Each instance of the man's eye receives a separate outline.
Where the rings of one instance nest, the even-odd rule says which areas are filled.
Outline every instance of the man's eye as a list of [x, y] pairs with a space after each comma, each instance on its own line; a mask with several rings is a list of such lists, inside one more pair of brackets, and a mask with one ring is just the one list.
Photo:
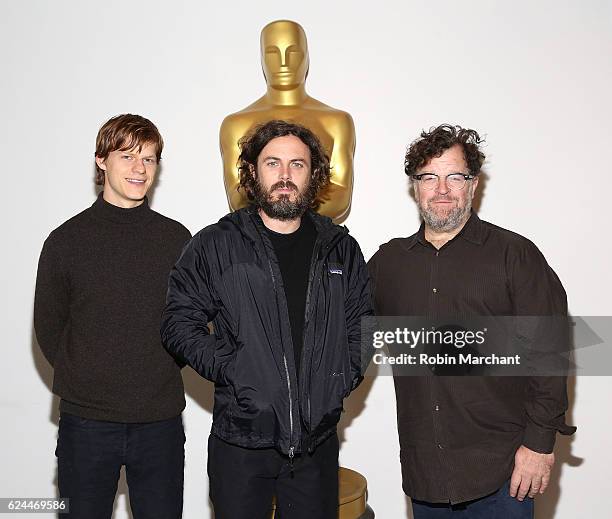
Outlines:
[[274, 167], [278, 164], [277, 161], [269, 161], [265, 164], [270, 167]]
[[131, 160], [133, 157], [129, 155], [122, 155], [121, 158], [127, 160]]
[[302, 168], [304, 167], [303, 163], [299, 162], [296, 162], [292, 163], [293, 166], [298, 168]]
[[148, 164], [156, 164], [156, 159], [151, 158], [147, 158], [143, 160], [145, 161], [144, 162]]

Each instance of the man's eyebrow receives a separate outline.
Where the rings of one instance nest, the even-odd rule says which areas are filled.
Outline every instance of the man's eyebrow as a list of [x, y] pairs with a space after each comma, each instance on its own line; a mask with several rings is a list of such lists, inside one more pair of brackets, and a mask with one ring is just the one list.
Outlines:
[[[139, 155], [139, 152], [135, 151], [133, 149], [129, 150], [118, 150], [120, 153], [130, 155], [135, 157]], [[152, 158], [156, 158], [157, 157], [155, 153], [141, 157], [144, 159]]]
[[[278, 157], [274, 156], [267, 156], [263, 158], [262, 161], [271, 160], [281, 161], [282, 160]], [[307, 162], [306, 158], [298, 157], [290, 159], [289, 158], [289, 162], [297, 162], [295, 161]]]

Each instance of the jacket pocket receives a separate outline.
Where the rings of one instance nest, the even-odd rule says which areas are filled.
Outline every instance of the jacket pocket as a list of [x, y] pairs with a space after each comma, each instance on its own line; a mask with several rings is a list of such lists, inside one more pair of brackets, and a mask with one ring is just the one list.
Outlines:
[[343, 399], [349, 395], [350, 389], [350, 374], [345, 366], [342, 371], [332, 371], [331, 375], [330, 375], [333, 381], [332, 384], [332, 389], [335, 385], [337, 387], [336, 391], [339, 396]]

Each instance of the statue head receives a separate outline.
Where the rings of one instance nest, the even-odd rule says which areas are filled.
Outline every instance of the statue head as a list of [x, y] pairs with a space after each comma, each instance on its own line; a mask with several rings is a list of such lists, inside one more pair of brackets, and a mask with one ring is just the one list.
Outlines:
[[308, 50], [306, 36], [302, 27], [295, 22], [286, 20], [278, 20], [270, 23], [263, 28], [261, 35], [261, 42], [262, 64], [267, 83], [270, 87], [281, 90], [290, 90], [305, 82], [309, 64]]

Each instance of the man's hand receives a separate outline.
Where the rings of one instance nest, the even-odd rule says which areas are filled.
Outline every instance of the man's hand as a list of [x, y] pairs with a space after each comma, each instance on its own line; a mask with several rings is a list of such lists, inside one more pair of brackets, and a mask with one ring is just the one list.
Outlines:
[[510, 483], [510, 495], [522, 502], [527, 495], [532, 498], [538, 493], [543, 494], [549, 483], [551, 470], [554, 463], [554, 453], [542, 454], [531, 450], [524, 446], [520, 446], [515, 455], [515, 464]]

